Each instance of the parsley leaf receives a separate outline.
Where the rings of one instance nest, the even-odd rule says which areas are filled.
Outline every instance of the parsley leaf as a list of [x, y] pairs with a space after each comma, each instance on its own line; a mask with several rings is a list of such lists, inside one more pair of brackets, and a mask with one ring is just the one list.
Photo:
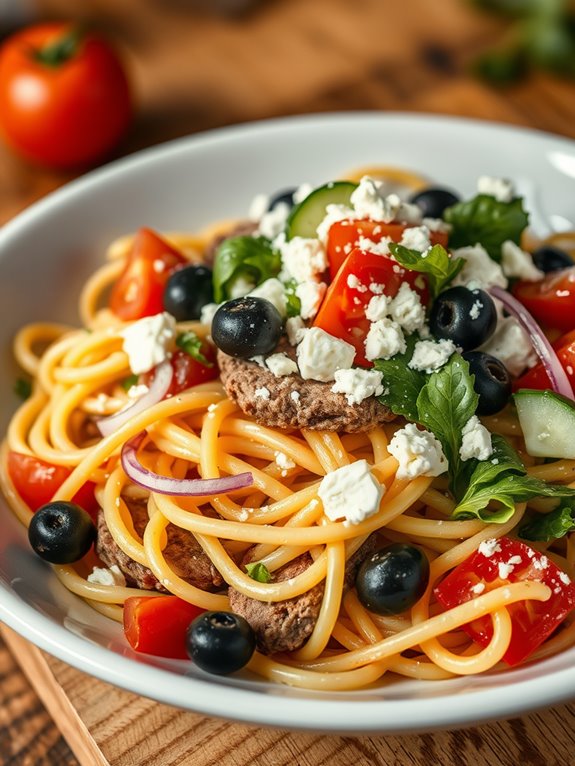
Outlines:
[[176, 346], [184, 351], [196, 361], [207, 367], [213, 367], [213, 363], [209, 361], [201, 351], [202, 343], [201, 339], [192, 331], [188, 331], [178, 335], [176, 339]]
[[422, 371], [409, 368], [408, 364], [412, 357], [417, 337], [411, 334], [406, 340], [406, 351], [386, 360], [380, 359], [375, 361], [374, 365], [375, 369], [383, 373], [384, 393], [377, 399], [396, 415], [401, 415], [411, 421], [418, 421], [419, 417], [417, 409], [417, 399], [421, 390], [427, 381], [427, 375]]
[[423, 253], [416, 250], [410, 249], [398, 244], [390, 243], [389, 248], [396, 260], [404, 267], [410, 270], [427, 274], [432, 300], [450, 283], [464, 266], [464, 259], [451, 259], [446, 249], [438, 243]]
[[256, 286], [279, 273], [281, 266], [281, 257], [279, 253], [273, 250], [270, 241], [262, 237], [240, 236], [226, 239], [219, 245], [215, 257], [213, 272], [214, 298], [217, 304], [229, 299], [234, 284], [240, 279], [244, 279]]
[[[575, 490], [565, 486], [549, 484], [538, 478], [527, 475], [522, 462], [513, 448], [501, 436], [493, 435], [492, 440], [494, 449], [492, 457], [486, 461], [476, 462], [466, 493], [453, 511], [452, 519], [477, 518], [489, 523], [505, 523], [515, 511], [515, 502], [523, 502], [535, 497], [575, 497]], [[499, 509], [487, 509], [491, 501], [501, 504]]]
[[133, 375], [127, 376], [121, 383], [122, 388], [126, 391], [138, 384], [139, 376], [134, 374]]
[[32, 386], [31, 382], [27, 379], [23, 378], [18, 378], [15, 382], [13, 388], [14, 393], [18, 396], [23, 400], [27, 399], [31, 396], [32, 390]]
[[549, 513], [535, 515], [528, 521], [520, 527], [518, 533], [521, 538], [532, 541], [548, 541], [560, 538], [575, 530], [575, 501], [571, 501], [566, 504], [563, 504]]
[[286, 301], [286, 313], [288, 318], [299, 316], [301, 313], [301, 300], [296, 294], [297, 283], [295, 279], [291, 279], [283, 283]]
[[450, 486], [457, 498], [461, 493], [461, 486], [470, 467], [464, 465], [459, 453], [462, 441], [462, 430], [477, 409], [478, 397], [474, 389], [474, 378], [469, 371], [469, 364], [458, 354], [452, 354], [447, 363], [440, 369], [429, 376], [417, 399], [418, 421], [434, 434], [441, 444], [449, 465]]
[[498, 262], [501, 260], [501, 246], [507, 239], [519, 244], [522, 231], [526, 228], [528, 221], [528, 215], [523, 208], [523, 202], [521, 198], [516, 198], [509, 203], [501, 202], [489, 195], [479, 194], [470, 200], [457, 203], [445, 211], [444, 216], [445, 221], [451, 224], [452, 228], [450, 235], [450, 248], [456, 248], [481, 243], [492, 259]]
[[268, 583], [272, 580], [272, 576], [266, 566], [261, 562], [255, 562], [253, 563], [249, 563], [245, 565], [246, 570], [250, 578], [263, 583]]

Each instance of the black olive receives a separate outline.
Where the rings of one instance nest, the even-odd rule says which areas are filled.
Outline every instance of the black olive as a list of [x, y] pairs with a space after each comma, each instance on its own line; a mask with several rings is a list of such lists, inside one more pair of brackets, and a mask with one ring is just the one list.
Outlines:
[[293, 188], [285, 189], [276, 193], [276, 194], [272, 196], [268, 205], [268, 211], [272, 211], [278, 204], [282, 203], [287, 205], [291, 209], [294, 205], [293, 195], [297, 192], [297, 188]]
[[36, 553], [45, 560], [54, 564], [67, 564], [75, 562], [83, 558], [90, 549], [96, 538], [96, 528], [89, 514], [79, 506], [74, 503], [66, 501], [54, 501], [40, 507], [33, 515], [28, 530], [29, 542]]
[[175, 317], [177, 321], [199, 320], [202, 308], [214, 300], [213, 292], [212, 271], [207, 266], [191, 264], [173, 272], [167, 280], [163, 296], [163, 303], [165, 310]]
[[512, 386], [510, 374], [504, 364], [494, 356], [480, 351], [468, 351], [461, 356], [469, 362], [470, 373], [475, 376], [474, 388], [479, 398], [477, 414], [482, 415], [489, 415], [499, 412], [507, 403], [511, 395]]
[[228, 301], [218, 308], [213, 318], [211, 332], [213, 340], [217, 347], [229, 355], [248, 359], [255, 356], [269, 353], [276, 347], [282, 333], [282, 318], [278, 311], [272, 303], [265, 299], [257, 297], [246, 296]]
[[187, 630], [186, 641], [188, 655], [197, 666], [210, 673], [224, 675], [235, 672], [245, 666], [251, 658], [255, 650], [256, 644], [255, 634], [248, 622], [241, 616], [231, 612], [219, 611], [207, 611], [194, 619]]
[[574, 260], [570, 257], [568, 253], [557, 247], [552, 245], [545, 245], [536, 249], [532, 254], [534, 264], [537, 268], [546, 273], [560, 270], [571, 267], [575, 264]]
[[442, 218], [444, 211], [449, 207], [455, 204], [460, 200], [459, 196], [447, 189], [443, 188], [432, 188], [424, 189], [412, 195], [409, 199], [410, 202], [419, 206], [423, 213], [424, 217], [435, 218]]
[[431, 308], [429, 324], [431, 332], [438, 338], [451, 340], [459, 347], [466, 351], [477, 347], [486, 341], [494, 332], [497, 324], [497, 314], [494, 302], [488, 293], [479, 289], [471, 290], [462, 286], [456, 286], [446, 290], [438, 296]]
[[359, 600], [368, 610], [381, 615], [399, 614], [412, 607], [423, 596], [429, 581], [429, 560], [420, 548], [404, 543], [394, 543], [376, 552], [363, 561], [356, 579], [356, 589]]

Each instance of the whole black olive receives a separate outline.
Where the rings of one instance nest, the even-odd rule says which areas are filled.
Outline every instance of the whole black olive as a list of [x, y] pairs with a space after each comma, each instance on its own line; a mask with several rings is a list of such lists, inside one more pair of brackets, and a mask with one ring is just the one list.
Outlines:
[[229, 355], [246, 359], [269, 353], [276, 347], [282, 332], [282, 318], [275, 306], [269, 301], [260, 297], [246, 296], [228, 301], [220, 306], [213, 317], [211, 332], [213, 340], [217, 347]]
[[412, 195], [409, 199], [410, 202], [419, 206], [423, 213], [424, 217], [435, 218], [442, 218], [444, 211], [449, 207], [457, 203], [460, 199], [458, 195], [445, 188], [431, 187], [422, 190]]
[[486, 341], [494, 332], [497, 324], [497, 314], [494, 302], [489, 294], [479, 289], [470, 290], [466, 287], [456, 286], [446, 290], [437, 297], [431, 308], [429, 324], [431, 332], [438, 338], [450, 340], [464, 350], [469, 350], [477, 347]]
[[572, 267], [575, 263], [568, 253], [557, 247], [552, 245], [543, 245], [535, 250], [532, 254], [534, 264], [537, 268], [546, 273], [561, 270], [567, 268]]
[[96, 528], [89, 514], [79, 506], [74, 503], [66, 501], [54, 501], [40, 507], [33, 515], [28, 530], [29, 542], [36, 553], [45, 560], [54, 564], [67, 564], [75, 562], [83, 558], [90, 549], [96, 538]]
[[420, 548], [404, 543], [394, 543], [369, 556], [361, 565], [356, 580], [356, 587], [358, 599], [368, 610], [381, 615], [389, 615], [398, 614], [412, 607], [423, 596], [429, 581], [429, 561]]
[[175, 317], [177, 321], [199, 320], [202, 308], [214, 301], [212, 277], [212, 271], [204, 265], [191, 264], [173, 272], [168, 279], [164, 288], [163, 303], [165, 310]]
[[187, 632], [186, 643], [188, 655], [196, 665], [207, 672], [220, 675], [224, 675], [235, 672], [245, 666], [252, 656], [256, 646], [255, 634], [247, 621], [240, 615], [230, 612], [224, 612], [208, 611], [195, 618], [190, 625]]
[[497, 413], [507, 404], [511, 395], [512, 386], [510, 374], [504, 364], [494, 356], [480, 351], [468, 351], [461, 356], [468, 361], [470, 371], [475, 377], [474, 388], [479, 398], [477, 410], [477, 415], [489, 415]]
[[288, 206], [290, 210], [294, 206], [294, 202], [293, 195], [297, 192], [297, 188], [293, 188], [285, 189], [278, 192], [274, 195], [271, 198], [268, 205], [268, 211], [272, 211], [278, 204], [282, 203]]

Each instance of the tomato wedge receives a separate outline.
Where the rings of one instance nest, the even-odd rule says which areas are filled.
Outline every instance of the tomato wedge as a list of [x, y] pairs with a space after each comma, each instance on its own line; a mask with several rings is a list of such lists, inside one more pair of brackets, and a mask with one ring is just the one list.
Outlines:
[[186, 644], [186, 630], [194, 618], [206, 611], [175, 596], [148, 597], [129, 597], [124, 604], [123, 622], [125, 636], [131, 647], [136, 651], [166, 658], [187, 659]]
[[538, 282], [518, 281], [512, 289], [512, 293], [528, 310], [539, 323], [545, 326], [565, 331], [575, 330], [575, 266], [558, 271], [549, 273], [544, 279]]
[[169, 277], [176, 269], [189, 263], [186, 258], [151, 229], [141, 228], [137, 233], [124, 270], [113, 287], [110, 295], [109, 306], [113, 313], [124, 321], [135, 320], [162, 312], [164, 288]]
[[[8, 473], [16, 491], [33, 512], [43, 505], [49, 502], [72, 471], [64, 466], [51, 465], [31, 455], [10, 451], [7, 460]], [[94, 491], [95, 484], [91, 482], [86, 482], [73, 497], [72, 501], [86, 510], [94, 517], [99, 507], [95, 498]]]
[[422, 274], [404, 269], [393, 258], [375, 254], [356, 248], [351, 251], [327, 291], [319, 311], [314, 320], [313, 325], [319, 327], [334, 336], [352, 344], [356, 349], [355, 364], [371, 368], [374, 364], [366, 359], [364, 343], [371, 324], [364, 314], [373, 295], [380, 293], [392, 298], [396, 295], [402, 283], [406, 283], [419, 294], [424, 306], [427, 302], [427, 290]]
[[[552, 345], [564, 369], [571, 384], [575, 391], [575, 329], [557, 339]], [[530, 369], [514, 382], [513, 387], [515, 391], [521, 388], [544, 390], [552, 388], [552, 384], [543, 364], [539, 363]]]
[[[434, 590], [436, 598], [445, 608], [450, 609], [505, 584], [527, 580], [542, 582], [551, 588], [552, 594], [547, 602], [532, 601], [518, 602], [507, 607], [513, 624], [511, 642], [503, 658], [508, 665], [515, 665], [527, 659], [553, 632], [575, 606], [575, 587], [566, 575], [550, 559], [521, 542], [503, 536], [499, 540], [487, 541], [473, 554], [452, 571]], [[493, 635], [491, 619], [487, 615], [462, 626], [472, 639], [481, 646], [487, 646]]]
[[[352, 249], [359, 246], [359, 242], [363, 238], [369, 239], [374, 243], [379, 243], [383, 239], [388, 237], [395, 242], [399, 242], [408, 225], [401, 223], [385, 223], [368, 220], [343, 220], [333, 223], [329, 230], [326, 248], [329, 264], [330, 278], [334, 278]], [[441, 244], [446, 248], [449, 235], [445, 232], [432, 232], [430, 237], [432, 244]]]
[[[173, 352], [170, 361], [173, 371], [172, 381], [165, 397], [173, 396], [196, 385], [216, 379], [219, 375], [219, 371], [216, 360], [216, 353], [214, 347], [208, 343], [202, 343], [201, 351], [208, 361], [208, 366], [195, 359], [186, 352], [180, 349]], [[142, 383], [149, 386], [154, 377], [155, 370], [143, 375]]]

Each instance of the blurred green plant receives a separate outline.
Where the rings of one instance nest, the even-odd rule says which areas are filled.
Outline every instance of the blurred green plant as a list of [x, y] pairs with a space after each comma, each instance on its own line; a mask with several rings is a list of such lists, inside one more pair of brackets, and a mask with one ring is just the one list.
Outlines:
[[499, 44], [476, 59], [473, 68], [476, 73], [493, 84], [502, 86], [514, 83], [534, 69], [545, 70], [561, 76], [575, 78], [575, 12], [573, 0], [470, 0], [476, 7], [510, 17], [513, 21], [508, 31]]

